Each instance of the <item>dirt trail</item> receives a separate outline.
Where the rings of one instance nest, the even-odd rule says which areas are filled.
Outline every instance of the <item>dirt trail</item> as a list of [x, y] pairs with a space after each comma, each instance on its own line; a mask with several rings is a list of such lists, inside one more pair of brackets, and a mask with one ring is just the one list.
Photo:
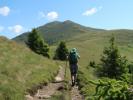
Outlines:
[[71, 99], [74, 100], [84, 100], [83, 96], [81, 95], [78, 89], [78, 86], [74, 86], [71, 91]]
[[[58, 74], [55, 78], [55, 81], [51, 83], [50, 82], [47, 86], [43, 86], [43, 88], [42, 89], [38, 89], [38, 91], [34, 96], [26, 95], [26, 100], [50, 100], [51, 96], [55, 94], [56, 92], [57, 91], [63, 88], [64, 86], [64, 80], [65, 68], [64, 67], [60, 67], [59, 73]], [[70, 92], [71, 96], [71, 100], [84, 100], [80, 94], [78, 89], [75, 85]]]

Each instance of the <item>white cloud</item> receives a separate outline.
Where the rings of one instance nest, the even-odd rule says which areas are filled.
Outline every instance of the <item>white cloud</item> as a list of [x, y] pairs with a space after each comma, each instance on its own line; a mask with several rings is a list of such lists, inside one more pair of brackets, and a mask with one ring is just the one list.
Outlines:
[[22, 33], [24, 28], [22, 28], [24, 27], [20, 25], [16, 25], [14, 26], [8, 27], [9, 30], [17, 34], [18, 34]]
[[92, 8], [88, 10], [83, 13], [82, 15], [87, 16], [89, 16], [95, 14], [97, 12], [97, 8]]
[[10, 8], [6, 6], [2, 7], [0, 9], [0, 15], [4, 16], [8, 16], [10, 12]]
[[54, 20], [58, 18], [58, 13], [54, 11], [51, 11], [53, 12], [49, 12], [47, 15], [47, 18], [50, 20]]
[[44, 18], [48, 19], [49, 20], [53, 20], [57, 19], [59, 15], [58, 14], [57, 12], [53, 11], [49, 12], [46, 14], [42, 11], [40, 12], [39, 13], [39, 19]]
[[101, 6], [97, 8], [95, 7], [94, 7], [86, 11], [81, 15], [85, 16], [90, 16], [96, 13], [104, 7]]
[[0, 31], [1, 33], [4, 29], [4, 27], [2, 26], [0, 26]]

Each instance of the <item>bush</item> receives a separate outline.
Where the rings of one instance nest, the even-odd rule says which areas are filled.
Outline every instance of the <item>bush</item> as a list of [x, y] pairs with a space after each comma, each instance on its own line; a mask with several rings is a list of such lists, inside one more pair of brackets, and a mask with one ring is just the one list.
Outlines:
[[28, 42], [26, 43], [29, 47], [29, 48], [38, 54], [45, 56], [49, 58], [50, 57], [49, 54], [49, 49], [48, 44], [46, 44], [41, 36], [37, 33], [36, 29], [31, 30], [33, 31], [28, 35]]
[[102, 100], [100, 99], [107, 100], [133, 100], [133, 91], [130, 91], [129, 88], [130, 88], [128, 84], [126, 82], [120, 81], [113, 79], [108, 79], [104, 80], [99, 80], [98, 82], [90, 81], [92, 84], [96, 85], [96, 93], [90, 98], [93, 98], [95, 100]]
[[117, 47], [115, 44], [115, 40], [113, 36], [110, 40], [110, 45], [109, 47], [104, 49], [103, 54], [101, 60], [102, 64], [101, 62], [101, 68], [100, 72], [102, 72], [101, 75], [106, 77], [119, 79], [122, 75], [128, 73], [127, 61], [126, 57], [123, 57], [121, 56]]
[[67, 47], [66, 46], [65, 42], [61, 41], [63, 42], [60, 42], [60, 43], [56, 50], [55, 54], [54, 59], [62, 60], [66, 60], [67, 59], [68, 51]]
[[89, 65], [94, 68], [96, 67], [95, 61], [90, 61]]
[[129, 73], [133, 73], [133, 63], [131, 63], [128, 65], [129, 71]]

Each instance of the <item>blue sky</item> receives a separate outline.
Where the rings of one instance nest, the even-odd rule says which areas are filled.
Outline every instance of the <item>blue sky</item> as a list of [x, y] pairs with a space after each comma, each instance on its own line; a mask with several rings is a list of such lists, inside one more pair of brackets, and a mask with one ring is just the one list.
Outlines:
[[49, 22], [57, 20], [60, 21], [71, 20], [80, 24], [87, 26], [96, 28], [111, 29], [133, 29], [133, 0], [0, 0], [0, 36], [5, 36], [9, 38], [12, 38], [23, 33], [24, 32], [29, 31], [33, 28], [43, 25]]

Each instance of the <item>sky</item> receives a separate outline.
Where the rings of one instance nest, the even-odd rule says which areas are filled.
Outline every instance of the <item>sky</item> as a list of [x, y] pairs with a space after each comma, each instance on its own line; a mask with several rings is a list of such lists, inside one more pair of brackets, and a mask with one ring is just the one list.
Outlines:
[[133, 29], [133, 0], [0, 0], [0, 36], [4, 36], [10, 39], [19, 35], [32, 29], [40, 26], [53, 21], [61, 21], [70, 20], [85, 26], [96, 28], [109, 29]]

